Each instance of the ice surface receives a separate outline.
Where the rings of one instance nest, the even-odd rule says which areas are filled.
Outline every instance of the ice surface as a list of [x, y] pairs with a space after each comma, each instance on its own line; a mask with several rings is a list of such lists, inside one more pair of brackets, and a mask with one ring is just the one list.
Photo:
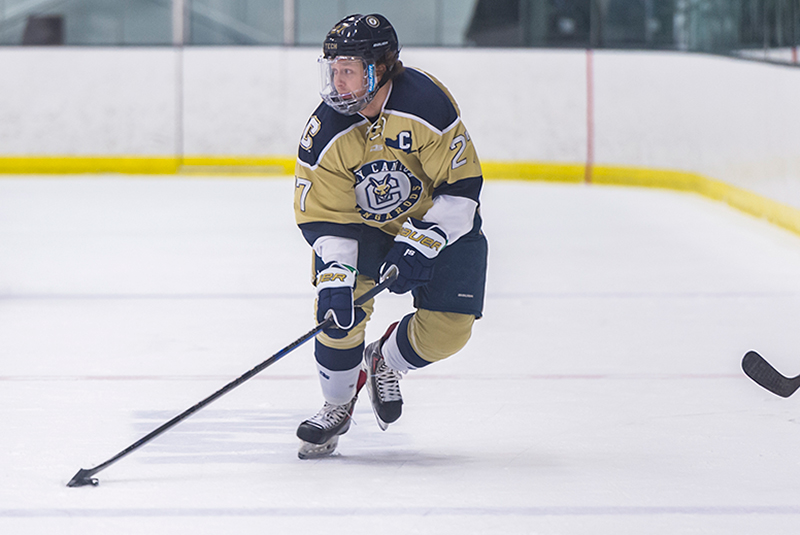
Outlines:
[[[386, 432], [379, 431], [364, 396], [333, 459], [298, 461], [295, 426], [322, 406], [309, 343], [162, 436], [97, 475], [101, 486], [70, 489], [64, 485], [80, 469], [97, 465], [278, 351], [313, 326], [310, 251], [292, 221], [292, 179], [105, 177], [11, 177], [0, 181], [0, 532], [20, 534], [231, 533], [421, 533], [664, 534], [687, 533], [796, 533], [800, 520], [799, 401], [772, 396], [745, 377], [738, 366], [745, 351], [758, 348], [784, 374], [800, 374], [800, 237], [701, 197], [665, 191], [490, 181], [484, 187], [482, 211], [490, 244], [490, 268], [485, 315], [462, 353], [403, 379], [404, 416]], [[371, 340], [412, 307], [409, 297], [381, 294], [367, 337]]]

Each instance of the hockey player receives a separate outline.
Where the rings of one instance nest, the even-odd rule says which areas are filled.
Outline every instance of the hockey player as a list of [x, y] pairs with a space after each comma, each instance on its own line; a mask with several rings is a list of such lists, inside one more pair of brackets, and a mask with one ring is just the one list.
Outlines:
[[[324, 40], [320, 65], [323, 100], [307, 122], [299, 146], [294, 204], [297, 223], [314, 253], [317, 321], [332, 317], [336, 326], [325, 330], [315, 339], [315, 356], [325, 404], [319, 412], [299, 425], [300, 458], [312, 458], [332, 454], [341, 435], [347, 432], [360, 387], [365, 383], [379, 426], [384, 430], [400, 417], [403, 403], [398, 383], [403, 373], [423, 367], [458, 352], [469, 340], [474, 320], [482, 315], [488, 246], [480, 227], [479, 198], [483, 180], [479, 161], [454, 99], [440, 82], [428, 74], [402, 65], [396, 32], [385, 16], [375, 14], [349, 16], [337, 23]], [[354, 309], [353, 301], [384, 277], [393, 265], [400, 273], [388, 290], [398, 294], [413, 292], [415, 311], [391, 324], [380, 339], [365, 347], [365, 328], [373, 309], [373, 301]]]

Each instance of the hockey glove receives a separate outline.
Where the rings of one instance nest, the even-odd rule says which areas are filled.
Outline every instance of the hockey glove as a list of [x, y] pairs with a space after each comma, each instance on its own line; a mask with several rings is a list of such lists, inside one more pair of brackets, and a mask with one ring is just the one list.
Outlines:
[[331, 262], [326, 265], [324, 269], [317, 274], [316, 284], [317, 298], [317, 320], [319, 324], [329, 317], [333, 318], [334, 326], [324, 329], [324, 333], [332, 338], [340, 339], [345, 337], [348, 331], [365, 319], [366, 313], [360, 308], [354, 308], [353, 299], [353, 292], [356, 281], [356, 270], [339, 263]]
[[445, 232], [434, 223], [424, 222], [410, 217], [405, 223], [396, 237], [394, 245], [387, 255], [380, 271], [382, 277], [391, 265], [395, 265], [399, 272], [397, 279], [389, 287], [390, 293], [403, 294], [430, 281], [432, 277], [436, 257], [447, 244], [447, 238]]

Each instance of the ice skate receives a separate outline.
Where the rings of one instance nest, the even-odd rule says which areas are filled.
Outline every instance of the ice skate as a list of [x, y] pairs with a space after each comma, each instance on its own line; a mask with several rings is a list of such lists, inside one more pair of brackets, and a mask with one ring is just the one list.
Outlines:
[[315, 416], [302, 422], [297, 429], [297, 436], [302, 440], [298, 453], [299, 459], [308, 459], [329, 456], [334, 452], [338, 444], [339, 436], [347, 432], [350, 426], [353, 411], [360, 391], [366, 381], [366, 373], [360, 369], [356, 387], [356, 392], [351, 401], [344, 405], [333, 405], [326, 401], [322, 408]]
[[366, 386], [379, 427], [383, 430], [387, 429], [388, 425], [396, 421], [401, 415], [403, 402], [399, 386], [399, 381], [401, 377], [401, 373], [389, 368], [386, 364], [381, 351], [382, 345], [396, 327], [398, 323], [393, 323], [387, 330], [380, 340], [374, 342], [366, 347], [364, 355], [364, 365], [367, 376]]
[[331, 455], [336, 449], [339, 436], [347, 432], [350, 426], [352, 414], [357, 398], [357, 394], [350, 402], [344, 405], [333, 405], [326, 402], [317, 414], [311, 418], [302, 422], [297, 429], [297, 436], [302, 440], [298, 453], [299, 458], [306, 459]]

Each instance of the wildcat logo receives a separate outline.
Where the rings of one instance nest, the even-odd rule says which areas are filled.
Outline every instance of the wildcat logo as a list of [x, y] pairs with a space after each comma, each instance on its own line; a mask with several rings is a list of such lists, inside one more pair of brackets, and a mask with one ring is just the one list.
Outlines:
[[390, 221], [404, 214], [416, 205], [422, 194], [422, 183], [409, 170], [398, 161], [377, 160], [366, 164], [355, 171], [356, 183], [355, 192], [359, 212], [364, 220], [380, 222]]
[[375, 205], [381, 205], [399, 198], [399, 193], [396, 188], [397, 184], [397, 180], [392, 178], [391, 174], [388, 174], [384, 177], [382, 182], [372, 178], [369, 179], [372, 186], [372, 192], [376, 201]]

